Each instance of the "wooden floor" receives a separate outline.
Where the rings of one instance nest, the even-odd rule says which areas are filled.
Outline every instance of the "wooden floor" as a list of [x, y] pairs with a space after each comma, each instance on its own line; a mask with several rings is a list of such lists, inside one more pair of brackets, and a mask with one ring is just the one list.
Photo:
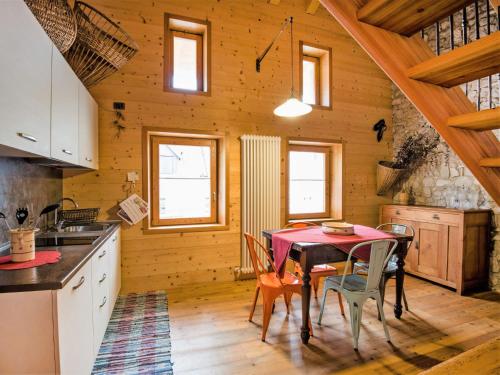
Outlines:
[[283, 300], [279, 300], [268, 331], [267, 342], [260, 342], [262, 307], [260, 300], [252, 323], [248, 322], [248, 314], [256, 281], [217, 283], [172, 290], [168, 292], [175, 374], [329, 374], [407, 374], [418, 373], [492, 338], [500, 335], [500, 295], [491, 293], [483, 293], [461, 298], [452, 291], [409, 276], [405, 283], [411, 311], [403, 313], [403, 319], [399, 321], [394, 318], [390, 301], [394, 301], [394, 281], [388, 284], [385, 309], [393, 345], [385, 341], [381, 324], [377, 321], [375, 304], [370, 300], [365, 307], [358, 354], [353, 350], [349, 321], [340, 315], [336, 299], [331, 294], [321, 328], [316, 323], [319, 309], [317, 301], [312, 301], [312, 317], [315, 336], [308, 346], [302, 345], [299, 338], [300, 318], [300, 296], [294, 296], [292, 313], [287, 317]]

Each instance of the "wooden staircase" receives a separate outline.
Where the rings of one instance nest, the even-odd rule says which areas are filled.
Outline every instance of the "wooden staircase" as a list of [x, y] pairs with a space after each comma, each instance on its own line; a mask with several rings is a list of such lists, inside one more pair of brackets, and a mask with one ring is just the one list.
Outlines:
[[456, 85], [500, 72], [500, 31], [440, 56], [436, 56], [421, 37], [413, 33], [455, 12], [474, 1], [464, 0], [321, 0], [322, 4], [367, 52], [426, 118], [471, 171], [496, 203], [500, 205], [500, 143], [491, 130], [500, 128], [500, 109], [477, 111], [476, 107]]

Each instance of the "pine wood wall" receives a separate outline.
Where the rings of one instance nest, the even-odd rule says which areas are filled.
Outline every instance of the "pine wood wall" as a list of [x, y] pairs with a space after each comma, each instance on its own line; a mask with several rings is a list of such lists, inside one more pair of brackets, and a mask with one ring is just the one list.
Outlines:
[[[345, 140], [345, 217], [347, 221], [371, 225], [377, 225], [378, 206], [389, 201], [375, 195], [375, 173], [377, 161], [391, 155], [392, 131], [387, 131], [382, 142], [377, 143], [371, 126], [383, 117], [391, 127], [391, 83], [363, 51], [322, 7], [313, 15], [305, 14], [307, 0], [284, 0], [277, 6], [262, 0], [87, 0], [91, 4], [121, 24], [140, 46], [140, 52], [121, 71], [90, 90], [100, 105], [100, 170], [71, 176], [68, 172], [64, 181], [64, 196], [74, 197], [82, 207], [101, 207], [101, 219], [114, 218], [117, 202], [127, 197], [126, 172], [136, 171], [142, 179], [141, 128], [147, 126], [223, 131], [229, 133], [230, 183], [230, 229], [226, 231], [177, 234], [143, 235], [140, 225], [124, 227], [122, 247], [123, 286], [128, 290], [139, 289], [165, 288], [194, 282], [232, 279], [234, 269], [240, 261], [240, 146], [238, 138], [242, 133]], [[300, 119], [281, 119], [273, 115], [272, 110], [287, 98], [290, 88], [289, 33], [283, 34], [277, 48], [270, 51], [259, 74], [255, 72], [255, 59], [271, 40], [283, 20], [290, 15], [294, 16], [295, 52], [295, 76], [298, 81], [298, 52], [299, 39], [333, 48], [333, 110], [316, 110]], [[202, 19], [207, 18], [212, 22], [212, 93], [210, 97], [163, 92], [163, 21], [165, 12]], [[114, 119], [112, 104], [115, 100], [125, 102], [125, 129], [119, 137], [112, 123]], [[139, 182], [134, 190], [142, 196], [142, 187]]]

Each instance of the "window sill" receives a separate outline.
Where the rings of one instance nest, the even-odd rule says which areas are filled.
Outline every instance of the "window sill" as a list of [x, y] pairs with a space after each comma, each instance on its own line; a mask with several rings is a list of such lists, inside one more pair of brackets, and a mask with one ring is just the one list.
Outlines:
[[220, 224], [196, 224], [194, 225], [184, 225], [166, 226], [150, 227], [147, 229], [143, 229], [143, 234], [155, 234], [178, 233], [195, 232], [218, 231], [222, 231], [230, 229], [228, 225]]
[[332, 105], [327, 105], [329, 106], [314, 104], [310, 104], [313, 109], [328, 110], [332, 111]]
[[165, 86], [164, 88], [164, 92], [167, 92], [181, 94], [194, 95], [207, 96], [211, 96], [210, 91], [189, 90], [182, 89], [178, 89], [170, 87]]
[[287, 220], [287, 224], [290, 224], [298, 222], [304, 222], [304, 221], [316, 223], [320, 224], [323, 222], [327, 222], [332, 221], [337, 222], [341, 222], [345, 221], [341, 218], [333, 218], [329, 217], [331, 218], [315, 218], [309, 219], [305, 218], [299, 219], [289, 219]]

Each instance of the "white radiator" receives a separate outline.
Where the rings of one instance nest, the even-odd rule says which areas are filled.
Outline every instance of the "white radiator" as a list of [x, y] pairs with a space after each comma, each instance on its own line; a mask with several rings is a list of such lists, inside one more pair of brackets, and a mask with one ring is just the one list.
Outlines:
[[[262, 235], [262, 229], [280, 228], [280, 184], [281, 138], [264, 136], [244, 135], [241, 138], [241, 164], [242, 186], [241, 208], [242, 212], [241, 225], [242, 234], [241, 243], [241, 267], [236, 270], [236, 279], [250, 278], [254, 273], [250, 257], [244, 237], [245, 232], [252, 234], [265, 245], [265, 240]], [[263, 260], [266, 255], [260, 254]]]

